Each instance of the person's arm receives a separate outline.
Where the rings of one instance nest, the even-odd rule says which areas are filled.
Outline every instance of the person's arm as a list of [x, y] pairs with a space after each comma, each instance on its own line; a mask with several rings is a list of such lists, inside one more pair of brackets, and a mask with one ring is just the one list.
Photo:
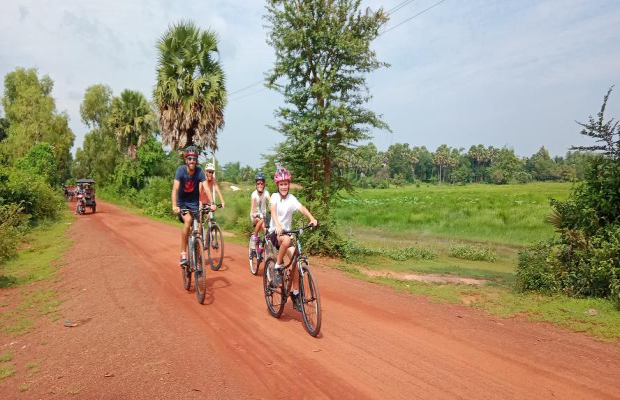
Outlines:
[[214, 187], [219, 197], [222, 208], [225, 208], [225, 203], [224, 201], [218, 185], [217, 183], [214, 183]]
[[207, 200], [210, 207], [211, 211], [213, 211], [217, 208], [213, 203], [213, 199], [212, 199], [210, 191], [208, 190], [208, 186], [205, 181], [199, 183], [199, 190], [204, 191], [206, 195], [208, 200]]
[[280, 224], [276, 210], [276, 203], [271, 203], [270, 205], [271, 217], [272, 217], [275, 224], [275, 228], [277, 235], [280, 235], [282, 231], [282, 228]]
[[254, 196], [251, 196], [251, 202], [250, 211], [250, 215], [254, 218], [257, 216], [254, 214], [255, 204], [255, 200]]
[[306, 207], [302, 205], [299, 210], [300, 212], [310, 220], [310, 224], [314, 226], [317, 226], [318, 222], [317, 221]]
[[173, 183], [172, 194], [171, 192], [172, 207], [172, 211], [177, 214], [181, 212], [177, 204], [177, 198], [178, 192], [180, 185], [180, 181], [175, 179]]

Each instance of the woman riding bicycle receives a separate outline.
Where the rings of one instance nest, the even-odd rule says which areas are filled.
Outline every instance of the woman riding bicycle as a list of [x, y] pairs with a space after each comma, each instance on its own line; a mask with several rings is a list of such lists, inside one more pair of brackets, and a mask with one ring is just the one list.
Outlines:
[[250, 248], [254, 250], [259, 240], [259, 234], [260, 230], [264, 230], [265, 225], [264, 221], [266, 210], [266, 204], [269, 200], [270, 194], [265, 188], [265, 178], [262, 172], [258, 172], [255, 177], [255, 182], [256, 190], [251, 195], [250, 218], [253, 224], [254, 228], [253, 234], [251, 235], [250, 242]]
[[[317, 221], [306, 207], [303, 206], [293, 195], [289, 193], [291, 177], [290, 173], [285, 167], [281, 167], [274, 173], [274, 180], [277, 186], [278, 192], [273, 194], [270, 199], [271, 222], [270, 223], [270, 237], [274, 246], [279, 249], [276, 262], [275, 269], [274, 284], [279, 286], [282, 282], [282, 270], [284, 266], [284, 257], [289, 247], [293, 246], [292, 240], [290, 235], [282, 235], [283, 230], [290, 230], [292, 221], [292, 216], [295, 211], [299, 211], [310, 220], [311, 225], [317, 226]], [[300, 310], [298, 284], [298, 272], [295, 267], [293, 270], [292, 282], [293, 286], [292, 296], [294, 308], [299, 311]]]

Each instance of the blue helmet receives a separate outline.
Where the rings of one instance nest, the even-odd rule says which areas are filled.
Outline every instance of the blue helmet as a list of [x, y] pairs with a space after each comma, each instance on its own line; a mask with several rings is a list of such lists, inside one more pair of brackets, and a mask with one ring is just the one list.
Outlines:
[[261, 181], [265, 182], [265, 177], [262, 172], [258, 172], [255, 176], [255, 182]]

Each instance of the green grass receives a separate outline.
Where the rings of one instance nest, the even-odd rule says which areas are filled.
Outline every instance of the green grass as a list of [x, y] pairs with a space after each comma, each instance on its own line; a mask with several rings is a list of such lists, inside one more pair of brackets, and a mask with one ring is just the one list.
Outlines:
[[[611, 301], [605, 299], [591, 298], [569, 298], [561, 295], [549, 296], [527, 293], [515, 293], [507, 282], [497, 282], [482, 286], [475, 286], [425, 283], [414, 281], [405, 281], [389, 278], [371, 278], [362, 273], [354, 266], [350, 264], [340, 264], [337, 268], [359, 279], [389, 285], [396, 290], [425, 296], [435, 302], [464, 304], [484, 310], [490, 314], [506, 318], [525, 318], [529, 320], [549, 322], [575, 331], [584, 332], [600, 339], [615, 341], [620, 340], [620, 314]], [[596, 315], [589, 315], [588, 310], [596, 310]]]
[[0, 354], [0, 362], [7, 362], [12, 360], [12, 354], [9, 352], [4, 353]]
[[3, 332], [13, 335], [23, 334], [31, 330], [34, 325], [34, 318], [43, 315], [49, 316], [53, 320], [58, 318], [56, 312], [60, 303], [54, 291], [31, 284], [42, 281], [51, 281], [56, 279], [56, 272], [60, 265], [60, 260], [71, 244], [71, 240], [65, 235], [74, 217], [70, 211], [65, 211], [57, 221], [45, 223], [35, 228], [24, 238], [25, 242], [22, 250], [13, 258], [0, 267], [1, 276], [0, 283], [3, 287], [14, 287], [18, 289], [14, 296], [19, 296], [19, 301], [14, 307], [0, 311], [0, 324]]
[[497, 185], [475, 184], [464, 186], [449, 186], [423, 185], [419, 187], [413, 186], [380, 190], [376, 189], [362, 189], [353, 197], [347, 197], [339, 201], [334, 208], [334, 214], [344, 234], [356, 237], [362, 230], [379, 229], [384, 237], [397, 238], [412, 235], [419, 237], [430, 236], [515, 245], [525, 245], [531, 242], [547, 239], [554, 234], [550, 225], [544, 222], [550, 211], [549, 198], [564, 199], [568, 196], [571, 184], [567, 183], [533, 183], [525, 185]]
[[6, 363], [4, 364], [0, 364], [0, 381], [4, 379], [9, 377], [15, 373], [15, 367], [11, 364]]
[[27, 384], [23, 383], [18, 385], [18, 391], [20, 392], [24, 392], [29, 390], [30, 388], [30, 384]]

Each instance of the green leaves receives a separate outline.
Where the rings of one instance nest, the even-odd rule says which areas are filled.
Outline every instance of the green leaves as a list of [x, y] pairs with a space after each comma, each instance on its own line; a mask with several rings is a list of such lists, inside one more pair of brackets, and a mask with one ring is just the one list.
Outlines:
[[366, 83], [366, 74], [388, 64], [377, 61], [375, 52], [370, 49], [370, 44], [378, 35], [378, 28], [387, 22], [387, 15], [381, 10], [369, 17], [361, 15], [359, 0], [342, 0], [338, 1], [268, 1], [266, 18], [268, 22], [269, 36], [268, 42], [273, 46], [276, 54], [276, 62], [268, 78], [268, 87], [283, 94], [286, 106], [275, 111], [280, 123], [277, 128], [287, 139], [277, 149], [279, 160], [292, 170], [295, 180], [303, 186], [305, 195], [310, 199], [320, 198], [327, 205], [332, 194], [343, 188], [352, 188], [348, 179], [336, 173], [338, 160], [346, 159], [353, 151], [353, 146], [360, 141], [370, 138], [371, 128], [390, 130], [378, 115], [363, 106], [370, 97]]
[[153, 95], [158, 111], [158, 122], [163, 138], [163, 142], [177, 149], [193, 144], [203, 148], [207, 147], [217, 149], [217, 134], [224, 126], [223, 110], [227, 102], [224, 73], [218, 60], [217, 35], [209, 30], [202, 31], [192, 21], [182, 21], [171, 26], [158, 42], [159, 58], [157, 72], [157, 81]]

